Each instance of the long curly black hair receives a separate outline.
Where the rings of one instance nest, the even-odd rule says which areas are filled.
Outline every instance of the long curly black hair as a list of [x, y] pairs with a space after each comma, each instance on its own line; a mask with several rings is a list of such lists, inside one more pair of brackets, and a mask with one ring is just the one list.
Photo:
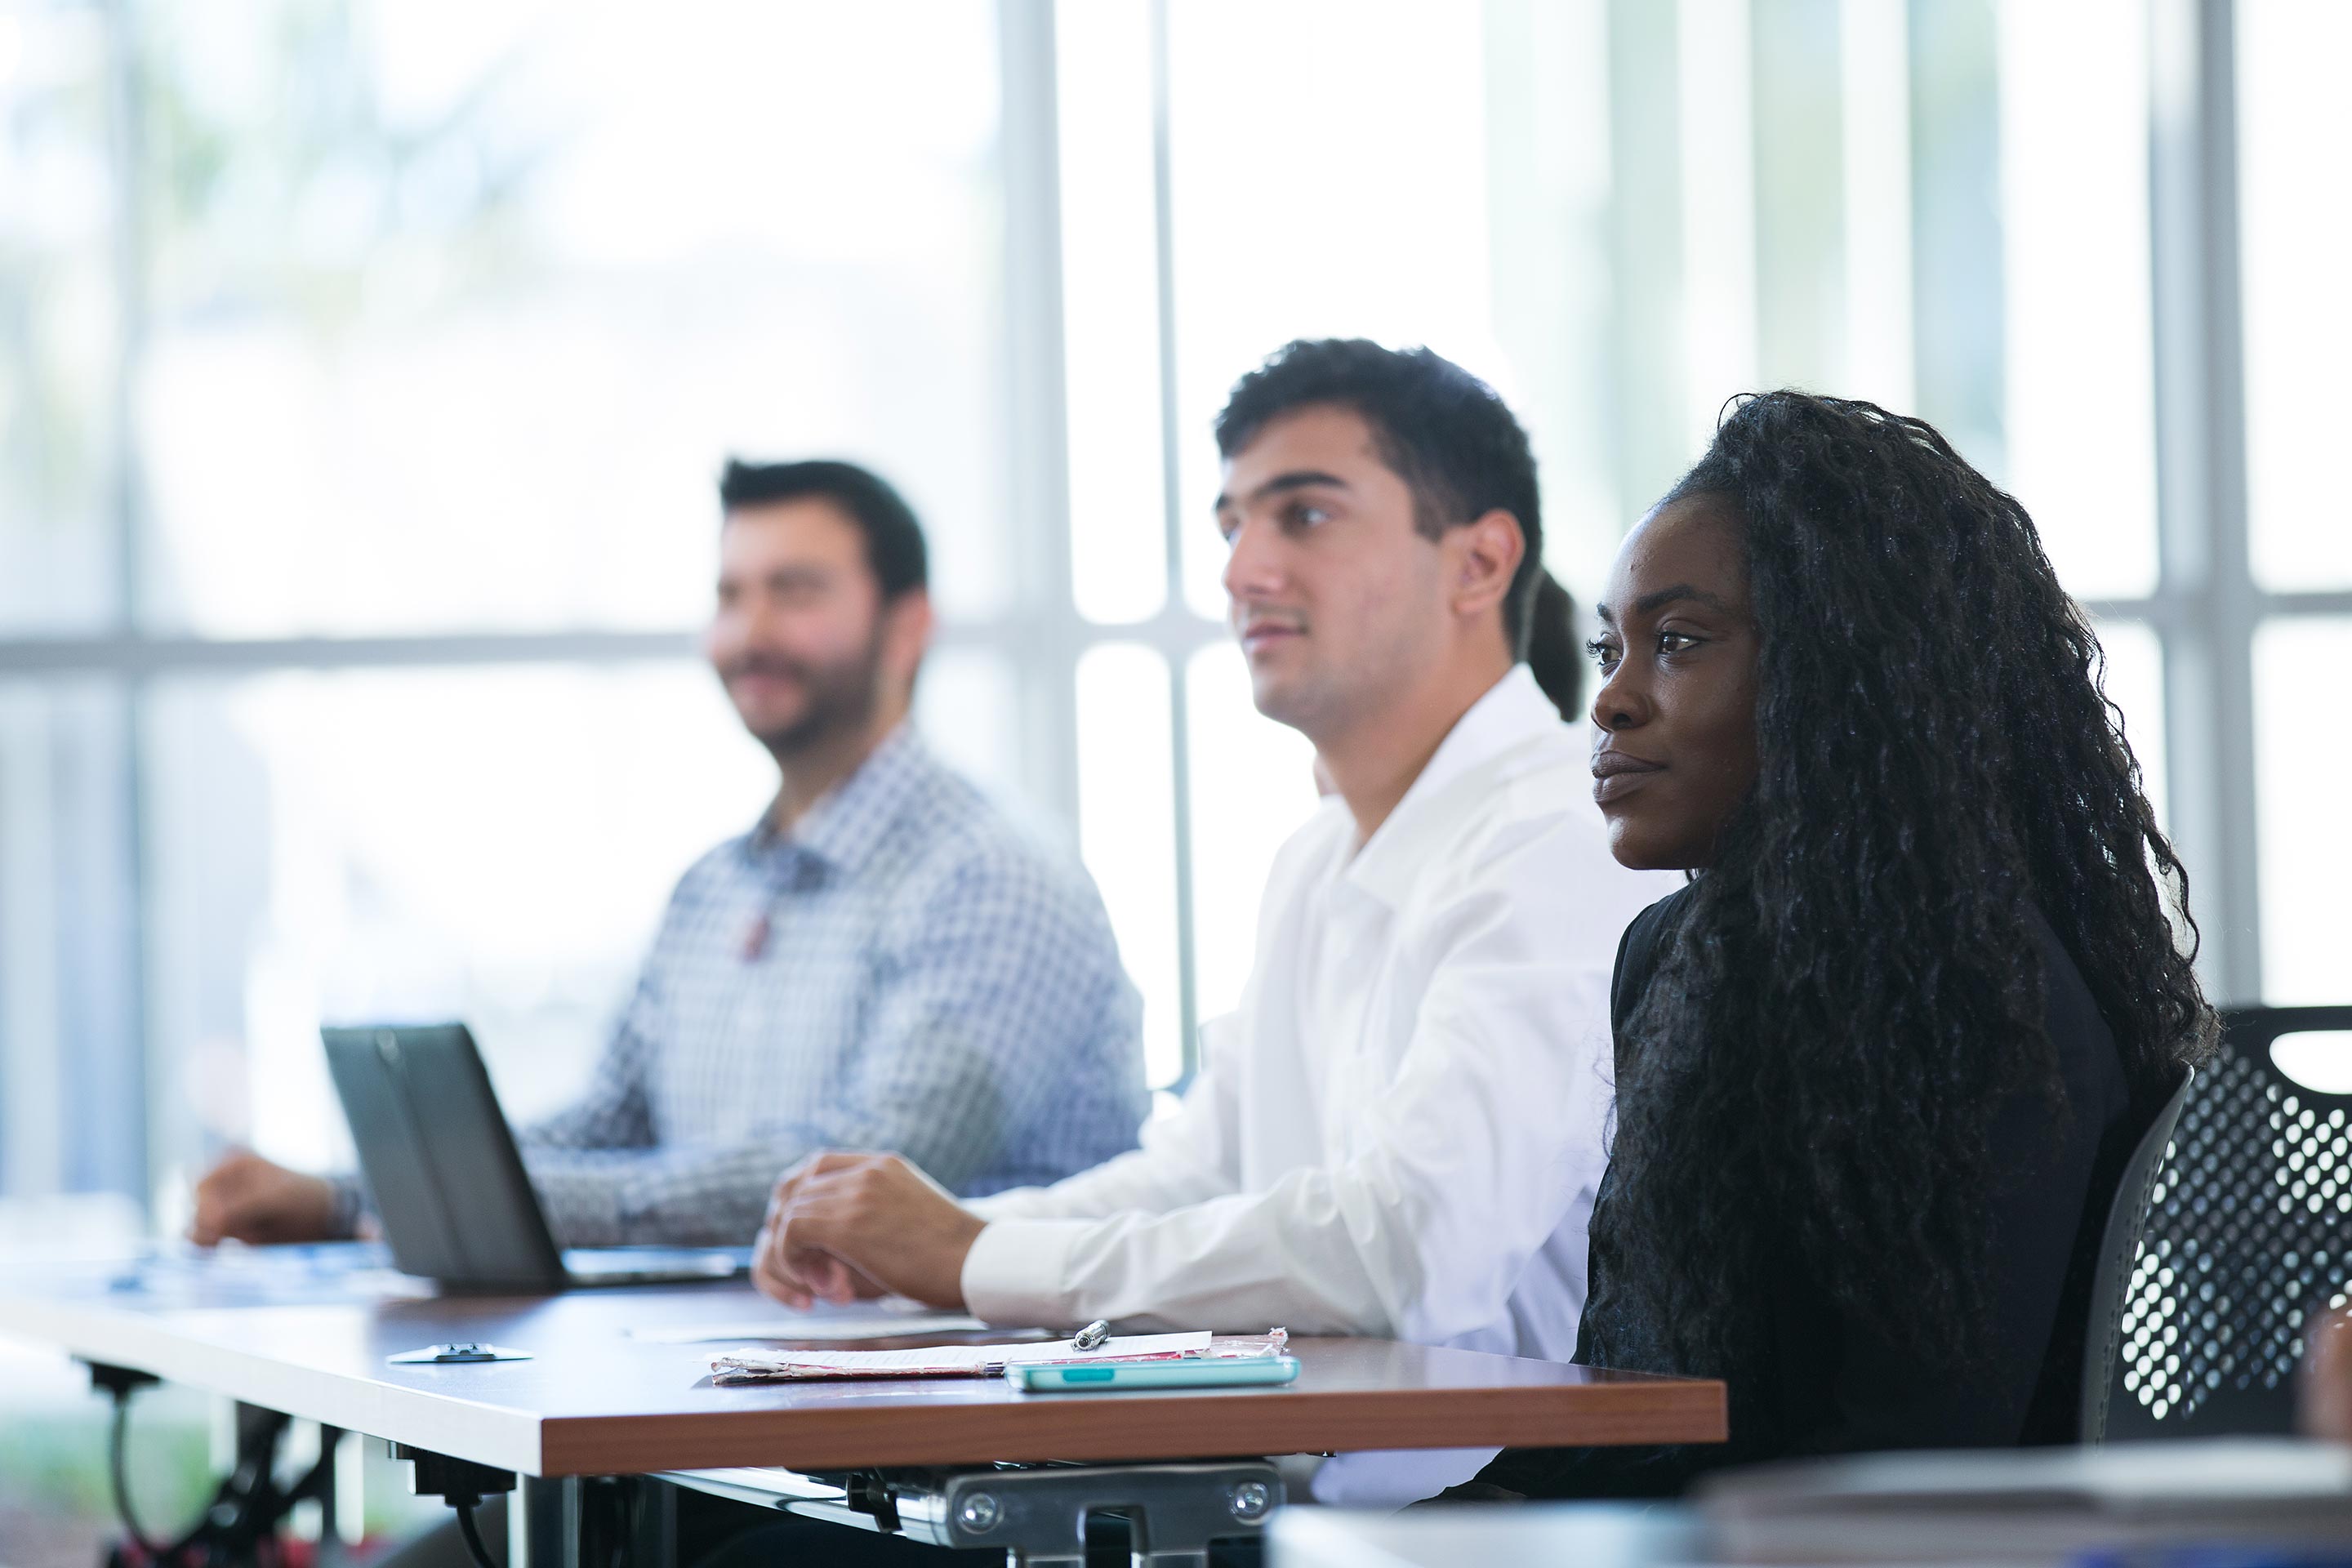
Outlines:
[[[2064, 1097], [2047, 1030], [2032, 910], [2038, 907], [2077, 964], [2121, 1050], [2137, 1108], [2151, 1112], [2211, 1047], [2215, 1024], [2192, 972], [2186, 878], [2150, 807], [2116, 708], [2102, 695], [2103, 653], [2082, 612], [2059, 584], [2025, 510], [1967, 464], [1932, 426], [1870, 405], [1784, 391], [1740, 399], [1706, 454], [1667, 498], [1716, 497], [1742, 525], [1759, 646], [1758, 776], [1663, 943], [1655, 980], [1625, 1023], [1608, 1206], [1610, 1232], [1649, 1256], [1596, 1289], [1591, 1308], [1614, 1364], [1706, 1373], [1737, 1367], [1761, 1316], [1756, 1286], [1777, 1265], [1805, 1266], [1843, 1314], [1939, 1364], [1969, 1365], [1982, 1349], [1990, 1265], [1984, 1194], [2001, 1179], [1987, 1149], [1994, 1110], [2021, 1092]], [[1769, 1239], [1755, 1234], [1759, 1207], [1780, 1218]]]

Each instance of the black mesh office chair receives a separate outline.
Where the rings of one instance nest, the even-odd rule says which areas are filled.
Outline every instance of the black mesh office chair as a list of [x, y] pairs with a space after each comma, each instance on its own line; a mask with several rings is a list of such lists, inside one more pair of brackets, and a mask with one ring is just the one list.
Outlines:
[[[2285, 1035], [2352, 1030], [2352, 1007], [2234, 1010], [2224, 1015], [2222, 1049], [2174, 1102], [2179, 1113], [2160, 1170], [2126, 1173], [2103, 1256], [2085, 1369], [2084, 1441], [2291, 1432], [2294, 1423], [2294, 1379], [2305, 1317], [2352, 1296], [2352, 1094], [2318, 1091], [2286, 1077], [2272, 1061], [2272, 1045]], [[2138, 1190], [2137, 1173], [2149, 1192], [2145, 1228], [2133, 1247], [2116, 1231], [2130, 1219], [2123, 1201]]]
[[2104, 1440], [2111, 1389], [2116, 1381], [2127, 1285], [2132, 1281], [2155, 1187], [2179, 1117], [2199, 1079], [2192, 1069], [2144, 1133], [2118, 1184], [2107, 1215], [2093, 1288], [2084, 1366], [2080, 1440], [2088, 1443]]

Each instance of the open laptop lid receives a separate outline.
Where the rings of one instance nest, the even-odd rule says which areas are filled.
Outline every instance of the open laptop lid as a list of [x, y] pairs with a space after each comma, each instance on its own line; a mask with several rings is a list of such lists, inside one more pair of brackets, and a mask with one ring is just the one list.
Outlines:
[[362, 1171], [397, 1268], [457, 1290], [552, 1291], [563, 1288], [567, 1275], [471, 1035], [461, 1024], [326, 1028], [321, 1031], [329, 1065], [356, 1145]]

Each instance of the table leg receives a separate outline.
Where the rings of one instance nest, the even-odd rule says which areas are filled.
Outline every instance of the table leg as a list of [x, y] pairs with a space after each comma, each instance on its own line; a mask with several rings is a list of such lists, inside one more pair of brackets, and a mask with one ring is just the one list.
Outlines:
[[629, 1511], [630, 1544], [625, 1561], [635, 1568], [673, 1568], [677, 1562], [677, 1489], [652, 1476], [625, 1478], [623, 1483], [633, 1490], [633, 1501]]
[[674, 1489], [651, 1477], [583, 1477], [541, 1478], [523, 1476], [509, 1510], [508, 1568], [605, 1568], [623, 1563], [633, 1568], [669, 1568], [676, 1561], [676, 1500]]
[[236, 1455], [232, 1471], [221, 1479], [205, 1512], [175, 1539], [156, 1541], [143, 1535], [130, 1511], [122, 1451], [130, 1400], [136, 1390], [157, 1381], [152, 1373], [90, 1362], [93, 1385], [108, 1392], [115, 1401], [114, 1426], [110, 1438], [117, 1506], [127, 1538], [110, 1553], [110, 1561], [139, 1562], [192, 1560], [241, 1562], [274, 1550], [288, 1515], [303, 1500], [318, 1500], [331, 1524], [333, 1457], [341, 1431], [320, 1426], [319, 1455], [310, 1468], [289, 1483], [281, 1483], [276, 1469], [281, 1441], [292, 1421], [287, 1415], [241, 1401], [235, 1405]]
[[578, 1552], [577, 1478], [541, 1478], [525, 1475], [520, 1478], [518, 1489], [509, 1505], [508, 1568], [569, 1568], [582, 1561]]
[[317, 1462], [321, 1482], [316, 1493], [320, 1519], [319, 1554], [321, 1561], [328, 1561], [340, 1548], [339, 1497], [335, 1480], [336, 1451], [343, 1436], [341, 1429], [322, 1424], [319, 1426], [319, 1454]]

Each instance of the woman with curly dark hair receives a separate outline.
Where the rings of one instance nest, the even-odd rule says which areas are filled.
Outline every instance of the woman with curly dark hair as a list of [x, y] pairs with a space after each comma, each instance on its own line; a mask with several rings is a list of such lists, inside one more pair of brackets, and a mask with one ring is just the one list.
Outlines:
[[2214, 1026], [2167, 907], [2193, 942], [2183, 874], [2149, 807], [2116, 710], [2101, 696], [2098, 641], [2052, 572], [2030, 518], [1926, 424], [1862, 404], [1783, 391], [1744, 400], [1724, 422], [1708, 454], [1625, 540], [1601, 616], [1595, 793], [1624, 865], [1690, 870], [1690, 885], [1640, 915], [1622, 943], [1614, 995], [1619, 1083], [1612, 1159], [1591, 1224], [1591, 1281], [1579, 1361], [1728, 1380], [1731, 1441], [1719, 1448], [1508, 1450], [1457, 1496], [1667, 1495], [1705, 1468], [1800, 1454], [2071, 1440], [2095, 1249], [2124, 1163], [2186, 1068], [2210, 1049]]

